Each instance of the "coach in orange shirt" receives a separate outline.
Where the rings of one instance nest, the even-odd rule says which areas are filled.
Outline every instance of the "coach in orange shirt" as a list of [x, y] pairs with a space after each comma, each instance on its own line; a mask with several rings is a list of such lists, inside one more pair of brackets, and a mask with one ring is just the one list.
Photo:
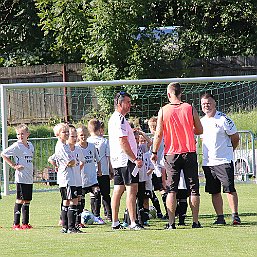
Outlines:
[[184, 171], [185, 180], [190, 193], [190, 204], [192, 211], [193, 221], [192, 228], [201, 228], [201, 225], [198, 220], [199, 207], [200, 201], [199, 188], [198, 169], [195, 138], [194, 135], [198, 135], [202, 134], [203, 130], [199, 117], [195, 108], [190, 104], [182, 102], [181, 99], [182, 91], [179, 83], [170, 83], [167, 88], [167, 95], [170, 103], [159, 109], [156, 132], [154, 137], [152, 154], [151, 158], [153, 162], [157, 162], [157, 151], [159, 147], [163, 136], [164, 139], [164, 157], [167, 176], [167, 185], [166, 189], [168, 194], [166, 202], [169, 216], [169, 222], [166, 227], [168, 229], [175, 229], [175, 213], [177, 201], [176, 200], [176, 194], [178, 190], [178, 186], [181, 170]]

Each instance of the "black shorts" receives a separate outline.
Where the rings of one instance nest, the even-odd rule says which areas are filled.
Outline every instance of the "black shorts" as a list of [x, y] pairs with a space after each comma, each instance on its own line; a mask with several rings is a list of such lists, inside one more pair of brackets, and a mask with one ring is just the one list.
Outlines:
[[176, 195], [176, 198], [179, 199], [187, 199], [187, 198], [189, 195], [189, 191], [186, 189], [178, 189], [178, 191]]
[[178, 192], [178, 186], [180, 178], [180, 173], [182, 169], [183, 171], [186, 184], [187, 187], [190, 192], [190, 195], [200, 195], [199, 192], [199, 186], [198, 169], [197, 156], [195, 152], [191, 152], [189, 153], [166, 155], [164, 156], [165, 162], [165, 166], [167, 177], [167, 192]]
[[82, 190], [82, 196], [85, 196], [85, 194], [90, 193], [95, 194], [96, 192], [95, 190], [100, 191], [99, 185], [98, 184], [94, 184], [94, 185], [87, 187], [83, 187]]
[[77, 187], [75, 186], [71, 186], [67, 185], [66, 187], [60, 187], [60, 191], [62, 200], [70, 200], [74, 199], [78, 197], [77, 191]]
[[223, 192], [226, 193], [236, 192], [236, 190], [234, 184], [234, 166], [232, 162], [230, 163], [213, 166], [203, 166], [204, 174], [205, 174], [206, 182], [205, 191], [211, 194], [214, 194], [221, 193], [221, 184], [223, 187]]
[[152, 173], [152, 182], [154, 190], [155, 191], [159, 191], [163, 190], [162, 181], [162, 177], [157, 177], [155, 173]]
[[80, 196], [82, 195], [82, 186], [78, 186], [77, 189], [77, 195]]
[[17, 194], [16, 195], [16, 199], [20, 200], [31, 201], [32, 199], [33, 184], [27, 184], [21, 183], [17, 183], [16, 186], [16, 190]]
[[129, 185], [133, 183], [138, 183], [139, 181], [139, 173], [135, 178], [132, 174], [133, 169], [134, 171], [135, 165], [135, 164], [130, 161], [128, 161], [128, 163], [126, 167], [114, 168], [114, 185]]

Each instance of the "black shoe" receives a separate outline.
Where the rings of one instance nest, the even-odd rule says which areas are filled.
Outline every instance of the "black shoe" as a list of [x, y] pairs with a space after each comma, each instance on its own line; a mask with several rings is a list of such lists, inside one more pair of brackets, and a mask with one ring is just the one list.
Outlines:
[[192, 227], [193, 228], [202, 228], [202, 227], [199, 221], [197, 222], [199, 223], [193, 222]]
[[240, 225], [241, 223], [240, 217], [238, 216], [234, 216], [233, 218], [232, 225]]
[[77, 233], [84, 233], [82, 231], [76, 228], [71, 228], [73, 229], [68, 229], [67, 232], [68, 234]]
[[157, 218], [162, 219], [163, 218], [163, 214], [161, 213], [157, 213]]
[[125, 227], [120, 224], [114, 227], [112, 227], [112, 230], [120, 230], [127, 229]]
[[174, 222], [171, 226], [168, 222], [168, 224], [166, 224], [165, 229], [169, 230], [176, 229], [175, 223]]
[[215, 225], [226, 225], [226, 222], [224, 218], [220, 219], [221, 218], [217, 218], [217, 220], [212, 224]]
[[138, 224], [136, 224], [136, 225], [132, 227], [130, 225], [129, 228], [131, 230], [143, 230], [144, 228], [142, 225]]
[[177, 225], [180, 226], [185, 226], [186, 225], [185, 222], [180, 221]]

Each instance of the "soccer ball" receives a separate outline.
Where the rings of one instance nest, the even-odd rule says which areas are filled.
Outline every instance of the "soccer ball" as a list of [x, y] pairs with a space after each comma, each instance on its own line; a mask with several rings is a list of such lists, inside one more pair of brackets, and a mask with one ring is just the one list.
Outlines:
[[150, 206], [149, 209], [149, 219], [155, 219], [157, 216], [157, 211], [155, 207], [154, 206]]
[[95, 220], [95, 216], [89, 211], [88, 210], [84, 210], [81, 214], [81, 223], [84, 224], [91, 225], [93, 224]]

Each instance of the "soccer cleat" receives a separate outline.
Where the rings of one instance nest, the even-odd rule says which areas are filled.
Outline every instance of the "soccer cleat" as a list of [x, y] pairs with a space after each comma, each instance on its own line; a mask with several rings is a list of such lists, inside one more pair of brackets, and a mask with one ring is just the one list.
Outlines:
[[106, 224], [105, 223], [101, 217], [99, 216], [100, 217], [95, 217], [94, 221], [100, 225]]
[[157, 213], [157, 218], [162, 219], [163, 218], [163, 214], [161, 213]]
[[75, 226], [77, 229], [86, 228], [86, 226], [84, 224], [80, 223], [81, 224], [76, 224]]
[[216, 219], [218, 220], [214, 221], [213, 225], [226, 225], [226, 222], [224, 218], [221, 219], [219, 218]]
[[233, 219], [232, 224], [235, 225], [240, 225], [241, 223], [240, 217], [238, 216], [234, 216]]
[[180, 226], [185, 226], [186, 225], [185, 222], [181, 221], [180, 222], [179, 221], [177, 225]]
[[77, 233], [84, 233], [82, 231], [76, 228], [71, 228], [73, 229], [68, 229], [67, 232], [68, 234]]
[[169, 230], [176, 229], [175, 223], [174, 222], [171, 226], [168, 222], [168, 224], [166, 224], [165, 229]]
[[122, 230], [127, 229], [125, 227], [120, 224], [114, 227], [112, 225], [112, 230]]
[[63, 228], [59, 231], [62, 233], [67, 233], [67, 229], [65, 228]]
[[22, 230], [22, 226], [21, 228], [20, 224], [16, 225], [13, 225], [12, 228], [14, 230]]
[[193, 228], [202, 228], [202, 227], [199, 221], [197, 222], [199, 223], [193, 222], [192, 227]]
[[142, 225], [138, 224], [136, 224], [136, 225], [132, 227], [130, 225], [129, 228], [131, 230], [143, 230], [144, 228]]
[[22, 224], [21, 228], [24, 229], [32, 229], [33, 227], [29, 224]]

